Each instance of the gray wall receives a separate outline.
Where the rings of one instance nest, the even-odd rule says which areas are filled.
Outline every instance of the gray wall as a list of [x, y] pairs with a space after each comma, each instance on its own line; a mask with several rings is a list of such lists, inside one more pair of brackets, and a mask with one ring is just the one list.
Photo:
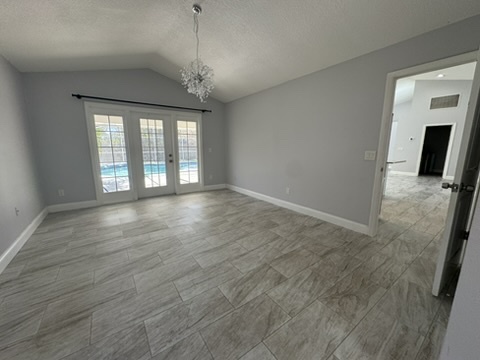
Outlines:
[[[54, 204], [94, 200], [95, 194], [83, 101], [71, 97], [72, 92], [98, 96], [191, 107], [211, 108], [214, 112], [203, 114], [203, 136], [205, 185], [225, 183], [224, 130], [224, 104], [214, 99], [208, 99], [207, 104], [202, 104], [192, 95], [187, 94], [185, 89], [178, 83], [150, 70], [116, 70], [110, 71], [39, 73], [27, 73], [23, 75], [28, 108], [29, 120], [35, 136], [36, 158], [40, 165], [44, 196], [48, 205]], [[65, 197], [59, 197], [57, 191], [61, 188], [65, 190]], [[212, 148], [212, 153], [208, 152], [207, 148]], [[209, 179], [210, 174], [214, 177]]]
[[[394, 158], [400, 160], [407, 160], [407, 162], [401, 164], [393, 165], [392, 170], [412, 173], [416, 173], [418, 156], [422, 150], [421, 146], [423, 130], [424, 125], [433, 124], [456, 123], [455, 135], [450, 159], [448, 167], [447, 176], [454, 176], [465, 120], [472, 83], [472, 81], [463, 80], [453, 81], [431, 81], [419, 80], [415, 82], [415, 89], [409, 113], [405, 112], [401, 104], [394, 108], [394, 114], [399, 112], [398, 117], [394, 115], [398, 122], [397, 134]], [[429, 110], [430, 98], [435, 97], [455, 94], [460, 94], [458, 107], [452, 108]], [[410, 136], [414, 138], [412, 141], [409, 140]]]
[[[321, 211], [363, 224], [368, 224], [374, 179], [375, 162], [364, 161], [364, 151], [377, 149], [378, 144], [387, 73], [462, 53], [479, 50], [480, 15], [463, 21], [306, 76], [227, 104], [226, 108], [228, 148], [228, 182], [234, 185]], [[286, 186], [291, 188], [291, 194], [286, 196]]]
[[440, 360], [479, 360], [480, 351], [480, 263], [478, 260], [480, 257], [480, 202], [477, 202], [476, 211], [459, 279], [451, 312], [446, 334], [444, 340]]
[[[44, 203], [41, 194], [34, 160], [32, 154], [30, 135], [27, 123], [24, 98], [21, 83], [21, 77], [17, 70], [7, 62], [4, 58], [0, 56], [0, 257], [31, 222], [44, 209]], [[15, 213], [15, 206], [20, 210], [19, 217]]]

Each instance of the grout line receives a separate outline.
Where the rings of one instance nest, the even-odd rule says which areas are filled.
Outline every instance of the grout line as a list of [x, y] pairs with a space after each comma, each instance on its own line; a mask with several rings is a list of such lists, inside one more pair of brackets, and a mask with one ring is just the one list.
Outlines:
[[93, 344], [92, 340], [93, 328], [93, 311], [90, 315], [90, 326], [89, 341], [89, 345], [92, 345]]
[[213, 353], [211, 351], [209, 347], [207, 342], [205, 340], [202, 334], [201, 333], [200, 328], [197, 332], [200, 336], [207, 350], [210, 354], [212, 359], [214, 359]]
[[263, 341], [262, 339], [262, 343], [267, 349], [273, 357], [274, 359], [278, 360], [277, 356], [274, 353], [267, 345], [265, 342], [265, 338]]
[[151, 343], [150, 342], [150, 338], [149, 338], [145, 322], [149, 319], [146, 319], [142, 321], [142, 324], [144, 328], [145, 334], [147, 339], [147, 343], [149, 348], [149, 352], [152, 359], [154, 357]]

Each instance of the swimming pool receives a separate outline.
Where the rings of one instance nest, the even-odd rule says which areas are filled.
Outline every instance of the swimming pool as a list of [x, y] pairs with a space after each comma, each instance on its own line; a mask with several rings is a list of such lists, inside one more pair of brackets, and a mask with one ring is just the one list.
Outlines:
[[[127, 163], [118, 163], [114, 165], [110, 164], [101, 166], [101, 176], [104, 177], [120, 177], [129, 176]], [[144, 164], [144, 174], [166, 174], [165, 163], [161, 162], [162, 163], [152, 163]], [[186, 162], [188, 161], [181, 161], [180, 164], [180, 171], [190, 170], [194, 171], [198, 170], [198, 163], [195, 161]]]

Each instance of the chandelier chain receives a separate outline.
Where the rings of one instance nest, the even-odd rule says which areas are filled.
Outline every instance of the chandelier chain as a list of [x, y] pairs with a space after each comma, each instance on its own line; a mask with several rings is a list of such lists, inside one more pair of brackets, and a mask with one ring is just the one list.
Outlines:
[[198, 36], [199, 29], [198, 14], [196, 13], [194, 13], [194, 26], [193, 30], [195, 34], [196, 38], [196, 58], [198, 62], [199, 56], [199, 34]]

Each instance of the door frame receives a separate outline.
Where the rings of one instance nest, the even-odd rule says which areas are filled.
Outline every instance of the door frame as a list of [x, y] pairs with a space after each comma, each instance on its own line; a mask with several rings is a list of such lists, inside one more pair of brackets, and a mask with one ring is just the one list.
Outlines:
[[[138, 200], [138, 177], [135, 172], [132, 160], [136, 156], [137, 146], [132, 146], [131, 139], [134, 134], [131, 127], [135, 127], [133, 113], [144, 113], [160, 115], [168, 113], [171, 115], [171, 134], [173, 143], [174, 165], [174, 194], [180, 194], [192, 192], [204, 191], [204, 181], [203, 176], [204, 172], [203, 155], [202, 120], [202, 114], [194, 112], [159, 109], [148, 107], [122, 105], [103, 102], [91, 101], [85, 101], [84, 106], [89, 142], [90, 158], [94, 179], [96, 199], [99, 205], [125, 201], [133, 201]], [[107, 111], [109, 110], [114, 112], [123, 114], [125, 131], [127, 153], [127, 157], [129, 165], [129, 179], [131, 183], [132, 198], [113, 202], [106, 201], [103, 197], [102, 185], [98, 175], [99, 170], [97, 165], [99, 162], [96, 139], [92, 134], [95, 130], [91, 121], [93, 118], [94, 110]], [[178, 151], [178, 140], [176, 126], [176, 121], [177, 117], [185, 118], [186, 120], [195, 119], [198, 125], [198, 170], [199, 181], [198, 185], [191, 189], [182, 189], [179, 183], [179, 163], [177, 167]]]
[[[131, 161], [132, 159], [132, 150], [130, 146], [128, 117], [127, 112], [123, 109], [104, 106], [106, 104], [99, 103], [85, 102], [85, 117], [87, 124], [90, 154], [90, 158], [95, 187], [96, 199], [98, 205], [118, 203], [123, 202], [134, 201], [138, 199], [138, 192], [136, 187], [134, 184], [134, 178]], [[126, 153], [127, 157], [127, 162], [129, 174], [130, 188], [129, 192], [130, 196], [122, 196], [126, 192], [111, 193], [111, 201], [106, 199], [103, 190], [103, 185], [101, 179], [99, 176], [100, 170], [98, 166], [100, 163], [96, 136], [91, 134], [95, 134], [95, 128], [93, 122], [95, 112], [99, 112], [103, 114], [122, 116], [124, 128]]]
[[447, 177], [447, 174], [453, 146], [453, 142], [455, 134], [456, 128], [456, 123], [437, 123], [433, 124], [424, 124], [423, 127], [422, 134], [420, 140], [420, 144], [416, 167], [416, 176], [420, 175], [419, 174], [424, 143], [425, 139], [426, 131], [428, 127], [447, 126], [451, 126], [451, 130], [448, 143], [447, 150], [444, 167], [443, 169], [442, 178], [448, 180], [453, 180], [453, 176]]
[[368, 235], [375, 236], [378, 230], [379, 218], [379, 212], [383, 198], [382, 184], [388, 153], [389, 140], [391, 129], [392, 117], [396, 85], [397, 80], [427, 72], [435, 71], [450, 67], [461, 65], [477, 61], [478, 50], [474, 51], [443, 59], [400, 70], [388, 73], [386, 81], [384, 100], [377, 152], [377, 157], [371, 203], [371, 209], [369, 223]]
[[[198, 113], [176, 112], [175, 113], [172, 118], [172, 125], [174, 148], [173, 150], [175, 159], [178, 159], [178, 165], [175, 166], [175, 190], [176, 194], [182, 194], [201, 191], [204, 191], [203, 164], [202, 119], [202, 115]], [[198, 158], [197, 163], [199, 163], [198, 170], [198, 174], [199, 182], [196, 184], [180, 184], [180, 161], [178, 141], [178, 130], [176, 124], [177, 121], [181, 121], [183, 120], [197, 122]]]
[[[129, 113], [131, 121], [130, 128], [133, 140], [134, 162], [139, 161], [142, 163], [132, 164], [132, 168], [134, 168], [134, 176], [138, 193], [138, 198], [145, 198], [158, 196], [176, 194], [176, 189], [175, 152], [174, 148], [175, 146], [173, 137], [171, 136], [170, 150], [167, 147], [168, 139], [165, 138], [169, 135], [172, 135], [173, 131], [172, 127], [173, 123], [172, 115], [170, 111], [162, 111], [161, 109], [157, 109], [158, 111], [154, 112], [148, 111], [151, 109], [147, 109], [144, 111], [130, 111]], [[168, 175], [168, 158], [165, 159], [165, 166], [167, 173], [167, 185], [169, 181], [172, 180], [172, 184], [165, 189], [149, 188], [142, 192], [138, 187], [144, 185], [143, 162], [143, 151], [141, 135], [137, 120], [140, 120], [141, 116], [145, 116], [147, 118], [153, 118], [157, 117], [164, 122], [164, 129], [169, 129], [164, 131], [164, 139], [165, 157], [169, 150], [172, 154], [172, 160], [174, 160], [172, 173], [170, 180]], [[158, 189], [160, 193], [144, 196], [146, 193], [153, 192], [152, 189]], [[173, 191], [169, 192], [171, 188]]]

